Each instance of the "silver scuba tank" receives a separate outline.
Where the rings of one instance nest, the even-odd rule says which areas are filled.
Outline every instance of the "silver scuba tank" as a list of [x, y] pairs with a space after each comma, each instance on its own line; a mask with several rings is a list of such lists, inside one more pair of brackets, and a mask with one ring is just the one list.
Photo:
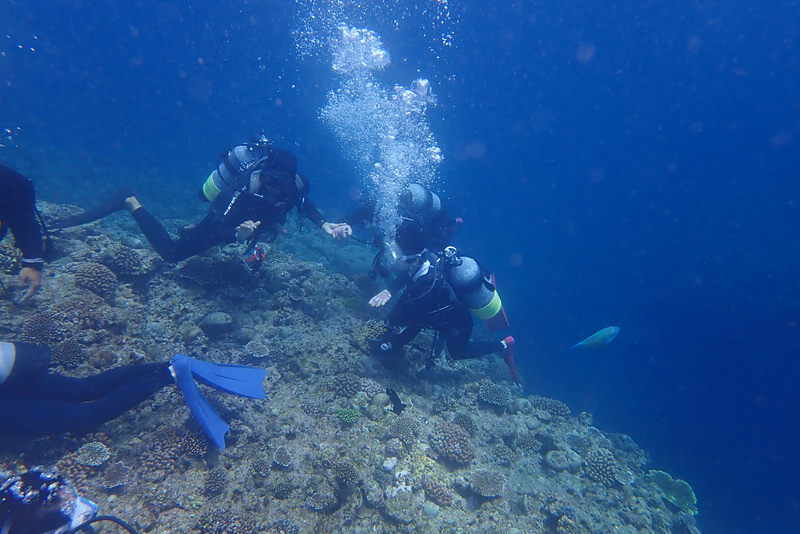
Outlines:
[[237, 184], [237, 179], [243, 172], [257, 164], [265, 155], [257, 146], [247, 145], [237, 145], [230, 150], [226, 156], [220, 162], [215, 170], [209, 175], [202, 188], [202, 194], [209, 202], [213, 201], [221, 191], [229, 191], [239, 188], [241, 184]]

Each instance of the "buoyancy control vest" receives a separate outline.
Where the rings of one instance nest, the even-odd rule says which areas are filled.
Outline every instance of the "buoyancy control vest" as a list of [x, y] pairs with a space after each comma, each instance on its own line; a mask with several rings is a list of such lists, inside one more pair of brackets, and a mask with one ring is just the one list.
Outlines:
[[221, 157], [216, 167], [208, 177], [201, 188], [200, 196], [203, 201], [213, 202], [220, 193], [230, 194], [234, 192], [250, 186], [249, 181], [251, 177], [250, 170], [257, 166], [260, 162], [269, 157], [273, 150], [269, 142], [263, 138], [254, 143], [242, 144], [229, 149], [225, 155]]

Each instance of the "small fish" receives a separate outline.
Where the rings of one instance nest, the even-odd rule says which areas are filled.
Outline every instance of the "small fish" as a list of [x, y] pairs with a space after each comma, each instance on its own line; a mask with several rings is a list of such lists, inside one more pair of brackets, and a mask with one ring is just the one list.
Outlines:
[[407, 405], [407, 404], [402, 403], [396, 391], [391, 388], [386, 388], [386, 393], [389, 397], [391, 401], [393, 406], [392, 411], [397, 414], [400, 415]]
[[582, 341], [570, 347], [570, 349], [583, 348], [597, 348], [607, 344], [616, 338], [621, 328], [614, 326], [604, 328]]

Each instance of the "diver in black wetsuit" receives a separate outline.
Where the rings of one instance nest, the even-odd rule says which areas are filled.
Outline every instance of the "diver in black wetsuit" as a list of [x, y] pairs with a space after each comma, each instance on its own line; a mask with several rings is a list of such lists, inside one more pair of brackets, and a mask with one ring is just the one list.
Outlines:
[[175, 382], [192, 414], [214, 444], [225, 449], [225, 436], [230, 427], [216, 413], [197, 387], [197, 382], [231, 394], [262, 400], [265, 395], [262, 384], [266, 371], [255, 367], [204, 362], [178, 353], [170, 362], [131, 365], [115, 368], [87, 377], [70, 377], [49, 373], [50, 348], [26, 343], [0, 342], [0, 436], [40, 435], [89, 430], [128, 411], [167, 385]]
[[[500, 300], [492, 286], [490, 291], [483, 284], [483, 279], [488, 279], [488, 275], [481, 268], [467, 284], [460, 284], [465, 280], [458, 271], [462, 264], [448, 265], [447, 261], [464, 261], [453, 255], [456, 250], [450, 247], [445, 251], [453, 250], [450, 256], [435, 254], [426, 250], [412, 255], [402, 255], [397, 248], [387, 252], [394, 259], [393, 268], [404, 271], [387, 288], [371, 298], [369, 304], [374, 307], [385, 306], [394, 294], [405, 289], [387, 319], [387, 334], [374, 342], [378, 354], [395, 355], [400, 348], [414, 339], [422, 329], [433, 329], [443, 339], [452, 358], [457, 360], [476, 358], [499, 352], [508, 366], [515, 383], [521, 387], [521, 380], [516, 370], [513, 355], [515, 340], [511, 335], [500, 341], [470, 341], [473, 329], [472, 313], [480, 316], [486, 310], [482, 318], [500, 320], [508, 327]], [[480, 302], [481, 309], [472, 309], [461, 301]]]
[[76, 378], [49, 373], [50, 349], [33, 344], [0, 342], [0, 426], [4, 435], [40, 435], [90, 429], [114, 418], [137, 405], [156, 392], [173, 382], [168, 363], [152, 363], [115, 368], [89, 377]]
[[211, 203], [208, 215], [196, 225], [180, 232], [178, 239], [173, 240], [161, 224], [145, 209], [131, 191], [122, 191], [110, 202], [88, 212], [53, 224], [53, 228], [62, 228], [90, 222], [117, 210], [128, 209], [153, 247], [166, 262], [176, 262], [197, 254], [215, 245], [249, 241], [252, 247], [256, 240], [272, 241], [276, 238], [290, 210], [296, 208], [313, 223], [335, 239], [345, 238], [353, 232], [348, 224], [326, 222], [308, 197], [310, 183], [306, 177], [297, 173], [297, 160], [290, 151], [275, 149], [263, 136], [250, 143], [236, 146], [229, 150], [205, 182], [200, 193], [202, 199]]
[[16, 247], [21, 250], [23, 257], [22, 261], [23, 267], [19, 274], [19, 280], [22, 286], [28, 285], [28, 289], [19, 301], [26, 301], [37, 292], [41, 284], [41, 273], [43, 265], [43, 247], [42, 228], [37, 218], [35, 206], [35, 190], [32, 182], [18, 172], [4, 165], [0, 165], [0, 241], [10, 229], [14, 237]]

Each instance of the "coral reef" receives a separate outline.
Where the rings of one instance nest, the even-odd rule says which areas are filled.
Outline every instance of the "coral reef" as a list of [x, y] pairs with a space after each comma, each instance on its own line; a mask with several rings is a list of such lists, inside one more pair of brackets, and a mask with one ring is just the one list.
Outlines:
[[499, 497], [503, 493], [506, 482], [505, 477], [499, 472], [483, 469], [479, 469], [472, 473], [470, 477], [470, 486], [476, 494], [482, 497], [490, 498]]
[[612, 452], [607, 449], [601, 448], [590, 450], [584, 457], [584, 471], [589, 478], [606, 486], [612, 486], [616, 481], [617, 464]]
[[[423, 333], [392, 366], [372, 356], [370, 341], [385, 334], [384, 313], [363, 304], [378, 287], [365, 273], [354, 275], [351, 281], [335, 271], [340, 264], [357, 265], [341, 255], [360, 258], [369, 247], [336, 243], [293, 216], [259, 272], [246, 270], [237, 245], [217, 248], [172, 266], [161, 261], [127, 217], [112, 217], [57, 236], [61, 257], [48, 264], [44, 285], [31, 306], [18, 308], [0, 299], [0, 324], [13, 340], [24, 340], [52, 348], [53, 373], [80, 377], [127, 365], [168, 361], [177, 352], [220, 363], [246, 363], [266, 370], [266, 400], [244, 399], [201, 386], [210, 403], [231, 426], [224, 452], [211, 446], [186, 407], [179, 391], [170, 384], [95, 433], [53, 435], [45, 439], [5, 436], [0, 466], [41, 465], [54, 467], [107, 514], [120, 516], [142, 532], [191, 532], [222, 534], [326, 532], [443, 533], [698, 532], [691, 515], [698, 509], [689, 485], [647, 469], [649, 457], [629, 436], [605, 432], [593, 426], [591, 414], [572, 415], [568, 407], [557, 399], [517, 393], [498, 358], [426, 361], [434, 337]], [[387, 388], [395, 390], [406, 406], [400, 415], [393, 412]], [[190, 221], [179, 219], [167, 223], [176, 228]], [[55, 213], [75, 208], [47, 205]]]
[[88, 290], [104, 298], [110, 298], [114, 296], [118, 283], [117, 277], [109, 268], [102, 264], [94, 262], [78, 263], [73, 269], [74, 273], [75, 285]]
[[534, 408], [546, 411], [555, 417], [569, 417], [571, 412], [569, 408], [566, 404], [559, 400], [545, 397], [537, 396], [530, 400]]
[[475, 456], [474, 450], [469, 433], [460, 426], [452, 423], [440, 422], [429, 436], [429, 442], [431, 446], [442, 459], [458, 464], [469, 464]]
[[503, 385], [495, 384], [487, 378], [480, 381], [479, 386], [479, 398], [484, 402], [488, 404], [501, 407], [505, 407], [512, 399], [512, 395], [510, 389]]
[[389, 434], [406, 444], [411, 444], [415, 442], [420, 431], [420, 427], [417, 421], [410, 417], [398, 417], [392, 424], [389, 429]]
[[84, 466], [96, 467], [101, 465], [109, 459], [111, 455], [109, 448], [101, 442], [91, 442], [82, 445], [78, 451], [76, 459], [77, 463]]
[[273, 461], [278, 467], [286, 468], [290, 466], [293, 460], [293, 456], [285, 446], [279, 446], [275, 451], [273, 457]]

